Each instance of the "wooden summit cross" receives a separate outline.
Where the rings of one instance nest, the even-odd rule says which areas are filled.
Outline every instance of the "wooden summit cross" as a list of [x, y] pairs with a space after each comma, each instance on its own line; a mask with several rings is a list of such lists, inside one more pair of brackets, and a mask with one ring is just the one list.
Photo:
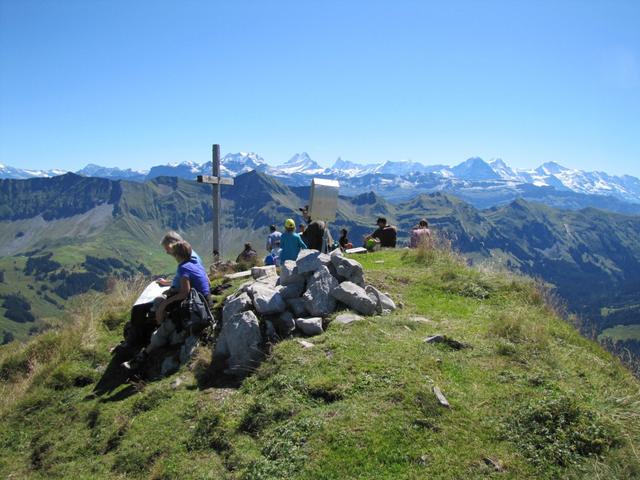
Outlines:
[[235, 181], [231, 178], [221, 177], [220, 172], [220, 145], [214, 144], [212, 147], [212, 176], [202, 175], [197, 176], [197, 182], [202, 183], [212, 184], [213, 188], [212, 198], [213, 204], [212, 218], [213, 228], [213, 250], [214, 262], [219, 261], [222, 257], [222, 244], [220, 236], [221, 199], [220, 190], [220, 185], [233, 185]]

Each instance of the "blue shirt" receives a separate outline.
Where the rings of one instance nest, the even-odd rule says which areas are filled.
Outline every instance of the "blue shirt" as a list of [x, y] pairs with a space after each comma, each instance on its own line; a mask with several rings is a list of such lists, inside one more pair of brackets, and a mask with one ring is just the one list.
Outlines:
[[283, 265], [286, 260], [296, 260], [299, 252], [302, 249], [307, 249], [306, 245], [297, 232], [286, 231], [281, 235], [280, 242], [281, 251], [280, 258], [280, 264]]
[[187, 277], [189, 280], [191, 288], [194, 288], [205, 296], [210, 294], [210, 285], [208, 277], [202, 265], [200, 264], [192, 258], [191, 259], [180, 264], [177, 269], [177, 276], [179, 279]]
[[[178, 289], [180, 288], [180, 277], [177, 269], [176, 273], [172, 281], [171, 288]], [[200, 257], [193, 249], [192, 251], [191, 260], [196, 262], [202, 266], [206, 273], [206, 270]]]

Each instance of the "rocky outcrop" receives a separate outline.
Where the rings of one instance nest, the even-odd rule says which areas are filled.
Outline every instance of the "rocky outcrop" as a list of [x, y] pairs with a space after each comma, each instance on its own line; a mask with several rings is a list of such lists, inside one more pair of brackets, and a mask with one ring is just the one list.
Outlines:
[[[214, 350], [214, 358], [225, 360], [228, 364], [227, 373], [242, 375], [254, 370], [261, 357], [261, 353], [267, 344], [297, 335], [311, 336], [323, 334], [323, 320], [339, 309], [347, 307], [361, 315], [385, 314], [395, 309], [396, 305], [388, 295], [365, 283], [363, 268], [356, 260], [344, 257], [338, 249], [329, 255], [313, 250], [302, 250], [295, 261], [287, 260], [281, 267], [278, 276], [275, 267], [254, 267], [251, 271], [252, 280], [243, 284], [236, 293], [228, 298], [223, 307], [222, 329]], [[337, 323], [348, 324], [362, 318], [351, 311], [337, 316]]]

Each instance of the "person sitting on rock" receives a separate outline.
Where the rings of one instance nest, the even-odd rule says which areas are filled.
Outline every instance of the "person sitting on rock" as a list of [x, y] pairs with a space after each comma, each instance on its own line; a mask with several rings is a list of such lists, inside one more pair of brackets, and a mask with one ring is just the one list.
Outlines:
[[295, 232], [296, 225], [293, 219], [287, 219], [284, 224], [285, 230], [281, 237], [280, 242], [281, 251], [280, 256], [280, 263], [283, 264], [287, 260], [296, 260], [301, 249], [306, 249], [307, 247], [306, 243], [304, 242], [299, 234]]
[[240, 253], [236, 259], [236, 262], [242, 265], [247, 266], [255, 266], [257, 262], [257, 252], [252, 248], [251, 243], [245, 243], [244, 250]]
[[387, 224], [387, 219], [383, 217], [379, 217], [376, 222], [378, 227], [372, 234], [368, 235], [364, 238], [365, 244], [369, 244], [372, 239], [381, 246], [379, 247], [395, 248], [397, 239], [397, 231], [396, 227]]
[[410, 248], [416, 248], [421, 245], [430, 246], [431, 233], [428, 227], [428, 221], [425, 219], [421, 219], [418, 225], [412, 228], [410, 239]]
[[[174, 231], [168, 231], [161, 241], [161, 244], [167, 254], [172, 255], [172, 247], [178, 242], [184, 241], [180, 234]], [[171, 281], [164, 278], [160, 278], [156, 280], [159, 286], [171, 286], [172, 291], [177, 291], [180, 287], [180, 280], [177, 271], [176, 273]], [[204, 265], [199, 255], [192, 248], [192, 259], [199, 263], [204, 269]]]
[[177, 344], [184, 340], [187, 332], [181, 329], [176, 323], [180, 323], [179, 308], [182, 301], [187, 298], [192, 288], [204, 296], [206, 300], [210, 301], [210, 283], [206, 272], [202, 266], [192, 258], [192, 247], [187, 241], [180, 241], [173, 244], [171, 251], [178, 264], [177, 273], [180, 280], [180, 288], [176, 293], [155, 303], [155, 318], [157, 329], [153, 332], [148, 346], [142, 349], [131, 362], [124, 362], [123, 366], [128, 369], [135, 369], [141, 366], [152, 351], [168, 344]]

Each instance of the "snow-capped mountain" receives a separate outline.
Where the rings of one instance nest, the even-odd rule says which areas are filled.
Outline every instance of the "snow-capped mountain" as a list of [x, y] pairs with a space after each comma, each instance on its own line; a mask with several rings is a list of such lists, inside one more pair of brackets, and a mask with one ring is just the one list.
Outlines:
[[[606, 195], [625, 202], [640, 204], [640, 179], [630, 176], [615, 176], [602, 172], [589, 172], [565, 167], [554, 161], [548, 161], [534, 169], [515, 169], [499, 158], [486, 161], [478, 157], [473, 157], [455, 166], [429, 165], [410, 160], [394, 161], [390, 160], [380, 164], [362, 164], [338, 158], [330, 168], [324, 168], [305, 152], [295, 154], [286, 162], [276, 166], [270, 166], [256, 153], [239, 152], [225, 155], [221, 160], [221, 172], [223, 176], [233, 177], [255, 169], [276, 177], [292, 186], [308, 186], [312, 177], [334, 178], [340, 180], [346, 194], [356, 194], [374, 190], [393, 199], [409, 198], [419, 192], [448, 191], [464, 197], [468, 194], [482, 199], [493, 198], [497, 201], [515, 197], [532, 188], [552, 189], [552, 191], [591, 195]], [[198, 175], [211, 174], [211, 163], [181, 162], [183, 163], [153, 166], [148, 172], [88, 165], [77, 173], [82, 175], [141, 181], [161, 176], [176, 176], [193, 180]], [[26, 178], [54, 176], [65, 172], [58, 170], [41, 171], [35, 170], [26, 170], [0, 165], [0, 178]]]
[[51, 177], [65, 174], [67, 171], [59, 169], [43, 170], [21, 169], [2, 164], [0, 164], [0, 178], [15, 179], [44, 178], [49, 178]]
[[500, 176], [489, 164], [478, 157], [473, 157], [455, 166], [450, 169], [454, 177], [462, 180], [475, 181], [495, 180], [501, 178]]
[[325, 169], [312, 159], [310, 157], [306, 152], [296, 154], [283, 164], [275, 167], [275, 171], [280, 175], [289, 175], [302, 173], [310, 175], [324, 173]]
[[113, 178], [130, 180], [135, 181], [143, 181], [146, 177], [148, 173], [148, 170], [121, 169], [116, 167], [104, 167], [94, 164], [88, 164], [82, 169], [74, 173], [82, 176], [93, 177], [108, 178], [113, 179]]

